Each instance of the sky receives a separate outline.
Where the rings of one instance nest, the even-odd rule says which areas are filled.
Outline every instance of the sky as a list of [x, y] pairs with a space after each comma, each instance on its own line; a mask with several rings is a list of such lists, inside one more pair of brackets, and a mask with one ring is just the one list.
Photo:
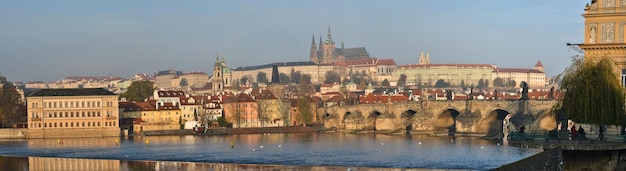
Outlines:
[[68, 76], [117, 76], [129, 78], [138, 73], [154, 74], [156, 71], [174, 69], [186, 72], [201, 71], [211, 75], [217, 52], [225, 58], [228, 67], [250, 66], [289, 61], [308, 61], [312, 35], [318, 44], [320, 34], [325, 38], [329, 25], [338, 48], [343, 41], [346, 47], [366, 47], [370, 55], [382, 59], [393, 58], [398, 65], [417, 63], [421, 51], [430, 52], [431, 63], [450, 64], [491, 64], [506, 68], [532, 68], [539, 59], [545, 67], [546, 77], [556, 76], [570, 64], [571, 56], [578, 54], [565, 43], [583, 43], [584, 19], [581, 15], [588, 0], [529, 0], [521, 1], [499, 0], [399, 0], [389, 1], [367, 0], [340, 0], [304, 1], [282, 0], [252, 1], [214, 1], [196, 0], [182, 1], [140, 0], [128, 1], [82, 0], [34, 1], [0, 1], [0, 74], [12, 81], [49, 81], [60, 80]]

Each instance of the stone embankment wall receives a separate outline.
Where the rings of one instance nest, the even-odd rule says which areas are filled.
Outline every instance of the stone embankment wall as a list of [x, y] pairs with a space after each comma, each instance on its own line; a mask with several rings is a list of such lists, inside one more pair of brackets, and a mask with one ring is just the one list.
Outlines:
[[58, 129], [54, 129], [46, 130], [42, 129], [28, 130], [25, 138], [68, 138], [91, 137], [113, 137], [122, 135], [118, 127], [112, 127], [110, 128], [76, 128]]
[[9, 139], [18, 138], [16, 139], [26, 138], [26, 135], [28, 130], [26, 129], [20, 129], [8, 128], [6, 129], [0, 129], [0, 139]]
[[563, 169], [562, 163], [563, 159], [562, 151], [559, 147], [554, 149], [549, 149], [545, 151], [535, 155], [519, 161], [505, 165], [499, 168], [492, 170], [495, 171], [520, 171], [539, 170], [562, 171]]

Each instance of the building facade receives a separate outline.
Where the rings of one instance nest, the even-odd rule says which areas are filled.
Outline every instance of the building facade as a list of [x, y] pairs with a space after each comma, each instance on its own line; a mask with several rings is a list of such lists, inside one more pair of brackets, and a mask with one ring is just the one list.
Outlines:
[[81, 89], [43, 89], [32, 93], [27, 97], [28, 131], [27, 138], [78, 137], [93, 137], [116, 136], [120, 136], [119, 122], [118, 95], [102, 88], [83, 88]]
[[617, 66], [613, 70], [620, 78], [622, 86], [626, 86], [626, 44], [625, 40], [626, 35], [624, 29], [626, 26], [626, 2], [622, 0], [592, 0], [591, 4], [587, 4], [582, 15], [585, 19], [585, 23], [584, 27], [585, 31], [584, 43], [577, 45], [584, 51], [585, 59], [590, 59], [603, 57], [607, 57], [613, 60]]
[[406, 75], [406, 85], [427, 85], [434, 86], [439, 79], [443, 79], [444, 81], [449, 83], [453, 86], [458, 86], [462, 81], [467, 85], [472, 85], [470, 84], [478, 85], [479, 79], [491, 81], [492, 76], [493, 66], [488, 64], [422, 64], [424, 65], [416, 64], [410, 64], [399, 66], [393, 77], [395, 80], [388, 80], [391, 82], [396, 82], [402, 74]]

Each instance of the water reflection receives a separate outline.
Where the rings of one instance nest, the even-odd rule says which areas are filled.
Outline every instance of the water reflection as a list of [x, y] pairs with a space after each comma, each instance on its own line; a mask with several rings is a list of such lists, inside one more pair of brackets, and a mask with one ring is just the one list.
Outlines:
[[366, 171], [415, 171], [428, 170], [433, 171], [430, 169], [405, 169], [383, 168], [350, 167], [332, 166], [294, 166], [272, 165], [246, 164], [203, 163], [191, 162], [154, 161], [125, 161], [115, 160], [93, 159], [56, 158], [47, 157], [0, 157], [0, 170], [7, 171], [72, 171], [76, 170], [103, 171], [153, 171], [157, 170], [176, 171], [192, 171], [197, 170], [208, 171], [262, 171], [266, 170], [277, 171], [288, 171], [292, 170], [309, 171], [343, 170]]
[[[291, 167], [339, 166], [346, 167], [387, 168], [413, 168], [485, 170], [498, 167], [538, 153], [540, 150], [511, 147], [494, 142], [473, 137], [433, 137], [417, 135], [347, 134], [305, 134], [290, 133], [286, 134], [253, 134], [210, 136], [172, 136], [138, 137], [129, 139], [107, 138], [32, 139], [24, 140], [0, 140], [0, 156], [19, 156], [24, 157], [33, 156], [42, 157], [119, 160], [120, 168], [158, 168], [169, 163], [150, 162], [146, 163], [126, 163], [123, 161], [178, 161], [181, 167], [223, 167], [234, 167], [239, 170], [249, 167], [275, 167], [283, 169]], [[204, 166], [204, 163], [224, 163], [208, 166]], [[61, 163], [73, 160], [65, 160], [51, 163]], [[95, 165], [105, 167], [105, 163]], [[229, 145], [233, 142], [234, 148]]]

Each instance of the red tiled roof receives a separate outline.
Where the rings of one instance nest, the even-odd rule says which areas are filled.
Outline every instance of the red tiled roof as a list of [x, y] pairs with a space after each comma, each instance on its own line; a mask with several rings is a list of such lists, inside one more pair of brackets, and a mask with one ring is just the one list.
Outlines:
[[397, 65], [393, 59], [382, 59], [378, 61], [378, 65]]
[[495, 68], [493, 72], [503, 72], [520, 73], [544, 73], [540, 71], [535, 69], [531, 69], [517, 68], [497, 68], [496, 70]]
[[544, 67], [541, 62], [539, 59], [535, 66], [536, 67]]

